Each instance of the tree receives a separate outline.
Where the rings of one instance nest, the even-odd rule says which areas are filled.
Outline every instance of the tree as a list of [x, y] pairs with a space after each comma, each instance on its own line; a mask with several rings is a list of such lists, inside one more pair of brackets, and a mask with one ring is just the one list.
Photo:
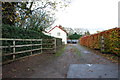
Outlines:
[[[20, 21], [20, 19], [23, 24], [24, 21], [28, 16], [29, 15], [31, 14], [31, 9], [33, 2], [31, 2], [31, 4], [28, 8], [27, 5], [29, 4], [27, 1], [26, 3], [22, 2], [2, 2], [2, 21], [4, 24], [15, 25], [15, 23]], [[20, 15], [22, 16], [19, 16]]]
[[85, 35], [90, 35], [90, 32], [87, 30], [85, 33]]
[[64, 27], [64, 28], [68, 34], [68, 36], [69, 36], [75, 33], [74, 30], [74, 29], [68, 27]]
[[29, 29], [34, 29], [40, 31], [42, 31], [46, 28], [50, 26], [54, 23], [55, 19], [54, 18], [49, 16], [48, 14], [44, 13], [39, 13], [41, 14], [37, 14], [30, 16], [32, 17], [28, 19], [26, 23], [26, 28]]
[[15, 21], [15, 16], [16, 18], [15, 13], [15, 7], [16, 3], [12, 2], [11, 3], [9, 2], [2, 2], [2, 23], [5, 24], [14, 25]]
[[[35, 19], [38, 20], [37, 22], [40, 22], [38, 21], [42, 22], [40, 23], [42, 27], [43, 26], [47, 26], [51, 25], [54, 21], [56, 19], [53, 19], [54, 15], [55, 15], [55, 11], [57, 11], [58, 5], [61, 9], [64, 6], [65, 7], [71, 2], [67, 0], [60, 1], [62, 0], [41, 0], [41, 1], [25, 2], [3, 2], [3, 8], [2, 6], [3, 14], [3, 20], [5, 24], [9, 24], [11, 25], [15, 24], [19, 26], [20, 27], [24, 27], [22, 28], [26, 27], [26, 23], [30, 23], [27, 21], [31, 21], [28, 19], [31, 19], [31, 16], [33, 19], [33, 15], [35, 17], [34, 15], [36, 14], [45, 15], [42, 17], [38, 16], [43, 19], [39, 19]], [[49, 25], [46, 23], [50, 22]], [[6, 20], [9, 20], [9, 23], [7, 23], [8, 21]], [[5, 17], [6, 15], [9, 17]], [[47, 19], [49, 18], [49, 20], [45, 20]], [[6, 13], [6, 12], [9, 13], [7, 14]], [[7, 9], [7, 11], [5, 10]], [[44, 20], [42, 21], [40, 20], [42, 20]], [[9, 8], [11, 9], [8, 9]], [[50, 18], [51, 17], [53, 18]]]
[[68, 35], [73, 35], [71, 34], [77, 33], [79, 35], [84, 35], [88, 30], [87, 29], [79, 28], [75, 28], [65, 27], [64, 29], [67, 31]]
[[75, 32], [80, 35], [83, 35], [86, 30], [87, 29], [79, 28], [74, 28], [74, 32]]
[[68, 36], [69, 40], [70, 39], [78, 40], [82, 35], [80, 35], [75, 32], [73, 35]]

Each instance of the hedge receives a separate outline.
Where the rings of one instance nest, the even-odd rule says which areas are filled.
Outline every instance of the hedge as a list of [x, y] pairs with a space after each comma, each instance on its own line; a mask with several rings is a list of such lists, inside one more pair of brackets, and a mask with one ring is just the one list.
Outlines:
[[101, 50], [102, 47], [101, 40], [102, 42], [101, 38], [103, 35], [104, 39], [104, 47], [105, 45], [104, 49], [106, 50], [100, 52], [110, 53], [113, 53], [119, 55], [120, 55], [120, 40], [119, 42], [120, 36], [120, 28], [114, 28], [112, 29], [106, 30], [102, 32], [95, 34], [81, 37], [80, 40], [80, 44], [90, 48], [95, 49]]
[[40, 30], [39, 32], [31, 29], [28, 29], [19, 27], [7, 25], [3, 24], [2, 27], [2, 38], [9, 38], [22, 39], [34, 39], [47, 38], [52, 38], [50, 36], [44, 35]]
[[[2, 27], [2, 38], [6, 38], [19, 39], [52, 39], [53, 37], [48, 36], [43, 34], [43, 33], [39, 31], [40, 32], [30, 29], [29, 29], [13, 26], [3, 24]], [[12, 48], [5, 48], [3, 49], [2, 50], [3, 55], [4, 54], [8, 54], [14, 51], [13, 50]], [[4, 46], [8, 46], [13, 45], [13, 42], [11, 41], [2, 41], [2, 45]], [[26, 41], [16, 41], [16, 45], [21, 45], [30, 44], [30, 42]], [[32, 48], [30, 47], [19, 47], [21, 48], [16, 48], [16, 51], [19, 51], [28, 50]], [[24, 53], [26, 54], [22, 54], [16, 55], [16, 59], [17, 58], [24, 56], [27, 56], [31, 54], [29, 53]], [[5, 56], [3, 57], [2, 58], [3, 62], [4, 61], [8, 59], [12, 59], [12, 56]], [[39, 47], [41, 46], [33, 46], [35, 47], [31, 47], [34, 49], [35, 49]], [[38, 44], [42, 42], [37, 42], [33, 41], [34, 44]], [[39, 52], [34, 52], [37, 53]]]

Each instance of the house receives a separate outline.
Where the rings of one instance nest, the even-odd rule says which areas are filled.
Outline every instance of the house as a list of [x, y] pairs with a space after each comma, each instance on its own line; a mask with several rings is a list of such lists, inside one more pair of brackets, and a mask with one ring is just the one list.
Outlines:
[[61, 38], [63, 43], [66, 44], [67, 44], [67, 32], [60, 26], [56, 26], [54, 27], [49, 30], [44, 32], [44, 34], [58, 38]]

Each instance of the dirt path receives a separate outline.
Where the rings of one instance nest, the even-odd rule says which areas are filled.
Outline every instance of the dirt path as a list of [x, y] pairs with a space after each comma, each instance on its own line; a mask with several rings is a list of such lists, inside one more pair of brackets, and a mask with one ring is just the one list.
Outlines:
[[4, 78], [8, 77], [7, 78], [11, 77], [14, 78], [14, 77], [21, 78], [66, 78], [67, 74], [70, 64], [108, 64], [117, 65], [116, 63], [112, 63], [111, 61], [104, 58], [94, 53], [98, 53], [96, 51], [92, 50], [89, 49], [84, 47], [77, 44], [68, 44], [65, 49], [61, 56], [55, 56], [55, 54], [41, 54], [41, 55], [28, 58], [24, 59], [25, 60], [16, 61], [14, 62], [3, 66], [3, 78]]

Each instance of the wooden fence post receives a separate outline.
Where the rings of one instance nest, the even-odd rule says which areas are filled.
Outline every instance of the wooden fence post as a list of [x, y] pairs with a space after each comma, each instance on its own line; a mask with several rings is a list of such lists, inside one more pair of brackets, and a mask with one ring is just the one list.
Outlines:
[[[31, 53], [30, 51], [31, 56], [33, 53], [32, 52], [32, 48], [33, 46], [31, 46]], [[31, 40], [31, 45], [32, 45], [32, 38]]]
[[[13, 40], [13, 47], [14, 45], [13, 49], [13, 53], [17, 52], [15, 50], [15, 40]], [[13, 55], [13, 60], [15, 60], [15, 55]]]
[[42, 49], [42, 48], [43, 42], [42, 44], [43, 39], [41, 39], [41, 54], [43, 52]]
[[[8, 46], [9, 45], [3, 46], [1, 47], [4, 48], [9, 48], [9, 46], [12, 50], [12, 54], [10, 51], [10, 54], [7, 54], [3, 53], [5, 54], [1, 56], [10, 56], [13, 58], [5, 61], [4, 60], [4, 64], [7, 63], [20, 59], [33, 55], [34, 55], [33, 52], [35, 51], [39, 51], [39, 53], [43, 53], [45, 51], [43, 50], [48, 50], [52, 52], [52, 53], [56, 53], [57, 48], [59, 44], [58, 45], [58, 40], [56, 38], [50, 39], [51, 40], [47, 43], [49, 44], [44, 43], [44, 39], [8, 39], [4, 38], [6, 39], [3, 38], [1, 39], [0, 40], [12, 41], [12, 45]], [[16, 41], [29, 41], [29, 44], [18, 44], [17, 46]], [[28, 51], [30, 55], [26, 56], [24, 56], [16, 58], [17, 53], [18, 54], [22, 54], [25, 53], [23, 54], [27, 53]], [[20, 51], [15, 51], [18, 49], [16, 48], [21, 48], [22, 47], [29, 47], [29, 49]], [[34, 48], [36, 49], [32, 48], [35, 46], [39, 46], [39, 48]], [[39, 41], [39, 43], [38, 44], [33, 42], [35, 41]], [[44, 47], [45, 45], [45, 49]], [[35, 55], [37, 55], [36, 53]], [[50, 46], [52, 47], [49, 47]]]

